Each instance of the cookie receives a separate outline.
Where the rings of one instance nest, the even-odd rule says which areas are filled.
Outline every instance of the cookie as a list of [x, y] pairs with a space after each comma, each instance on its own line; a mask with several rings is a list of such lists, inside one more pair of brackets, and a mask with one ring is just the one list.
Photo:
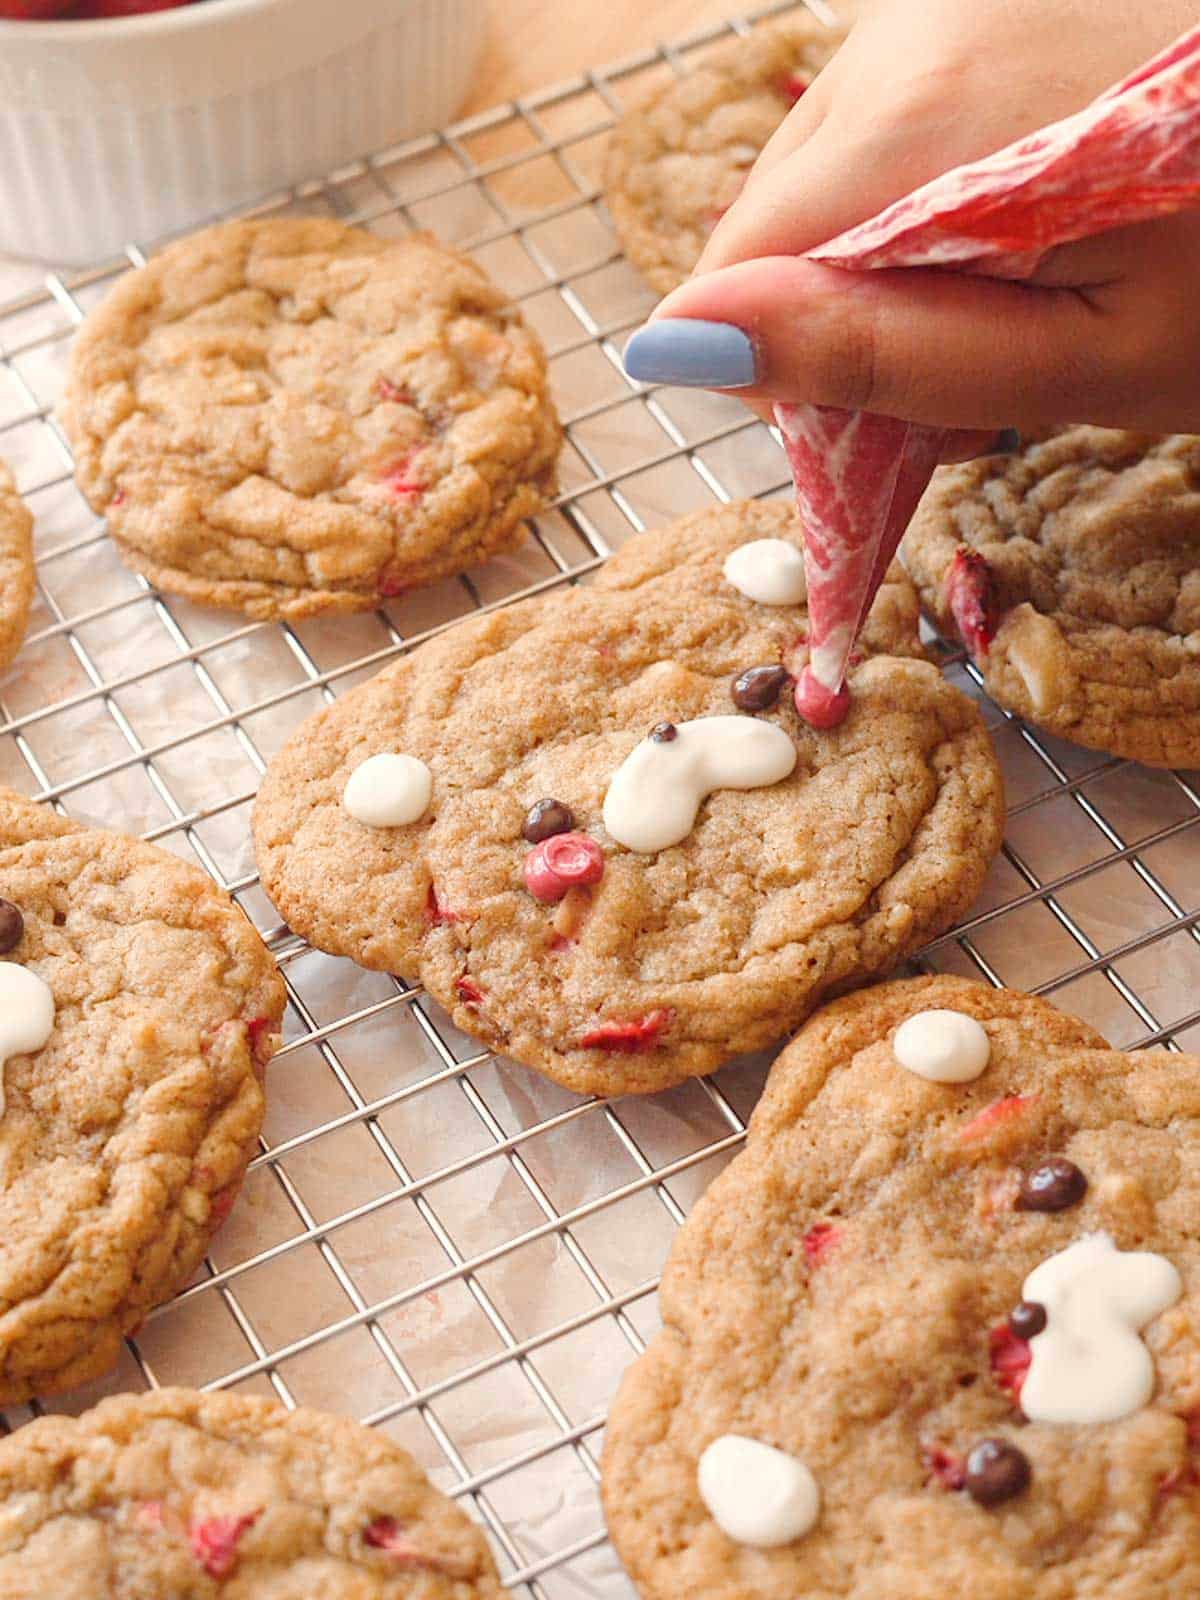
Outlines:
[[277, 1042], [285, 995], [272, 960], [250, 923], [206, 875], [160, 849], [118, 834], [80, 826], [7, 790], [0, 790], [0, 1049], [3, 1090], [0, 1151], [0, 1405], [72, 1387], [104, 1373], [117, 1359], [122, 1339], [192, 1274], [235, 1198], [263, 1121], [262, 1072]]
[[519, 540], [522, 520], [542, 507], [562, 441], [542, 347], [504, 295], [474, 263], [421, 234], [393, 242], [328, 220], [291, 219], [223, 224], [181, 241], [123, 279], [84, 323], [73, 348], [63, 419], [75, 456], [79, 484], [129, 564], [163, 589], [265, 620], [368, 609], [405, 590], [460, 571]]
[[784, 118], [843, 40], [844, 29], [832, 29], [805, 15], [793, 21], [729, 41], [681, 78], [668, 84], [627, 115], [612, 136], [606, 163], [605, 198], [625, 253], [657, 292], [668, 294], [691, 274], [717, 222], [738, 196], [754, 163]]
[[0, 461], [0, 669], [8, 665], [15, 656], [25, 635], [35, 584], [32, 538], [33, 519], [18, 494], [11, 474], [4, 463]]
[[610, 1531], [643, 1600], [794, 1600], [798, 1595], [927, 1600], [958, 1592], [975, 1600], [1075, 1600], [1085, 1594], [1135, 1600], [1200, 1593], [1200, 1246], [1200, 1060], [1166, 1052], [1123, 1054], [1043, 1001], [942, 976], [876, 987], [835, 1003], [813, 1018], [775, 1064], [743, 1152], [716, 1180], [678, 1235], [662, 1285], [663, 1330], [625, 1377], [606, 1430], [602, 1486]]
[[431, 1486], [410, 1455], [383, 1435], [345, 1419], [247, 1396], [167, 1389], [106, 1400], [81, 1418], [43, 1417], [0, 1442], [0, 1592], [9, 1600], [97, 1600], [100, 1595], [195, 1600], [226, 1594], [242, 1600], [477, 1600], [500, 1600], [503, 1593], [485, 1539], [466, 1515]]
[[943, 629], [967, 645], [994, 700], [1038, 727], [1079, 744], [1160, 767], [1200, 766], [1200, 438], [1188, 435], [1152, 436], [1078, 425], [1034, 438], [1016, 456], [992, 457], [940, 470], [904, 538], [904, 557], [928, 609]]
[[799, 529], [790, 507], [754, 504], [718, 508], [631, 540], [590, 584], [459, 623], [303, 724], [267, 770], [255, 808], [254, 836], [263, 885], [289, 926], [320, 948], [423, 983], [464, 1031], [580, 1093], [649, 1092], [714, 1070], [731, 1057], [782, 1038], [826, 992], [886, 971], [968, 907], [1001, 840], [1003, 785], [979, 713], [920, 656], [911, 591], [894, 570], [865, 635], [870, 654], [853, 669], [855, 712], [834, 734], [819, 734], [799, 721], [786, 690], [804, 659], [805, 606], [754, 602], [730, 581], [786, 577], [799, 565]]

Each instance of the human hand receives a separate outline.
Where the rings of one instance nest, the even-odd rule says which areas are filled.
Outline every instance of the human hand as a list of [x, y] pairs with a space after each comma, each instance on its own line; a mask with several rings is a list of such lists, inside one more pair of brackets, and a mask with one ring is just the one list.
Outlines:
[[[1087, 5], [1067, 0], [868, 0], [845, 46], [788, 118], [757, 164], [742, 196], [719, 225], [694, 279], [666, 299], [626, 353], [634, 377], [736, 388], [754, 402], [785, 400], [877, 411], [935, 425], [984, 430], [1078, 420], [1159, 431], [1200, 431], [1200, 322], [1193, 300], [1200, 275], [1200, 212], [1127, 228], [1051, 252], [1029, 284], [929, 271], [849, 273], [802, 260], [802, 253], [861, 222], [928, 180], [1075, 111], [1195, 22], [1194, 8], [1171, 0], [1095, 0]], [[690, 325], [695, 320], [723, 325], [720, 333]]]

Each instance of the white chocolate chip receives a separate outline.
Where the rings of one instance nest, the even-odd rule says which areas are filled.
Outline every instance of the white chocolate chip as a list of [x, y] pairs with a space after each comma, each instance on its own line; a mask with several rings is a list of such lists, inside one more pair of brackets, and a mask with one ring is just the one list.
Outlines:
[[670, 741], [647, 738], [637, 745], [613, 776], [604, 802], [603, 823], [614, 840], [632, 850], [651, 854], [679, 843], [691, 832], [701, 802], [716, 789], [746, 790], [772, 785], [789, 776], [796, 763], [796, 749], [790, 737], [774, 723], [748, 716], [715, 716], [680, 723]]
[[1022, 1298], [1046, 1307], [1047, 1327], [1030, 1341], [1031, 1364], [1021, 1390], [1020, 1407], [1032, 1423], [1092, 1424], [1119, 1420], [1143, 1408], [1152, 1396], [1155, 1382], [1154, 1362], [1140, 1335], [1142, 1329], [1177, 1302], [1184, 1290], [1180, 1275], [1171, 1262], [1152, 1252], [1121, 1252], [1108, 1234], [1096, 1233], [1085, 1237], [1042, 1262], [1024, 1281]]
[[343, 804], [352, 817], [365, 825], [377, 828], [400, 826], [417, 821], [428, 807], [432, 791], [432, 775], [425, 763], [414, 757], [395, 753], [380, 753], [360, 763], [351, 775], [343, 790]]
[[2, 1072], [4, 1063], [12, 1056], [40, 1050], [48, 1041], [55, 1022], [55, 1005], [53, 993], [45, 981], [25, 967], [13, 962], [0, 962], [0, 1115], [5, 1108]]
[[723, 1532], [735, 1542], [757, 1548], [773, 1548], [793, 1542], [809, 1532], [820, 1515], [820, 1490], [810, 1470], [801, 1460], [749, 1437], [727, 1434], [713, 1441], [702, 1454], [698, 1466], [698, 1489], [706, 1507]]
[[1002, 649], [1013, 669], [1021, 679], [1036, 715], [1044, 715], [1058, 707], [1069, 697], [1075, 677], [1069, 667], [1066, 642], [1056, 622], [1024, 602], [1009, 612], [995, 642], [994, 648]]
[[723, 572], [728, 582], [745, 596], [760, 603], [775, 606], [789, 606], [801, 604], [806, 598], [807, 590], [802, 551], [788, 541], [776, 537], [749, 542], [732, 551], [724, 563]]
[[897, 1030], [893, 1042], [893, 1052], [900, 1065], [919, 1076], [938, 1083], [962, 1083], [972, 1081], [982, 1075], [990, 1060], [990, 1043], [986, 1031], [976, 1019], [966, 1014], [946, 1009], [933, 1009], [910, 1016]]

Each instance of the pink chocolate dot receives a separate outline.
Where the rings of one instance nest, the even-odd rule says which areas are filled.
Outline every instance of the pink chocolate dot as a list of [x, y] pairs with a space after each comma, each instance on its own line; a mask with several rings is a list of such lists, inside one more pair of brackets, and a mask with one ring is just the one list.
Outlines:
[[588, 835], [577, 832], [568, 832], [550, 837], [536, 845], [524, 859], [525, 882], [530, 893], [540, 901], [549, 903], [561, 900], [573, 885], [590, 885], [599, 882], [604, 872], [604, 856], [600, 845]]
[[810, 668], [806, 667], [798, 680], [794, 693], [794, 701], [798, 714], [813, 727], [819, 730], [828, 730], [838, 726], [845, 718], [850, 708], [850, 693], [845, 685], [833, 692], [818, 681]]

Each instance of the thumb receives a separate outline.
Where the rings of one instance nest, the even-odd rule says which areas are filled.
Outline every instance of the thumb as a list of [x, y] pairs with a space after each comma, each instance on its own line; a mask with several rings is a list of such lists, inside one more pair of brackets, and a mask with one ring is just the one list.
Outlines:
[[936, 426], [985, 430], [1071, 421], [1083, 416], [1101, 424], [1133, 404], [1144, 386], [1133, 351], [1126, 358], [1112, 317], [1076, 288], [1025, 284], [929, 270], [849, 272], [791, 256], [752, 260], [693, 279], [662, 301], [651, 322], [632, 337], [624, 355], [630, 376], [643, 381], [737, 389], [741, 399], [811, 403], [882, 413]]

